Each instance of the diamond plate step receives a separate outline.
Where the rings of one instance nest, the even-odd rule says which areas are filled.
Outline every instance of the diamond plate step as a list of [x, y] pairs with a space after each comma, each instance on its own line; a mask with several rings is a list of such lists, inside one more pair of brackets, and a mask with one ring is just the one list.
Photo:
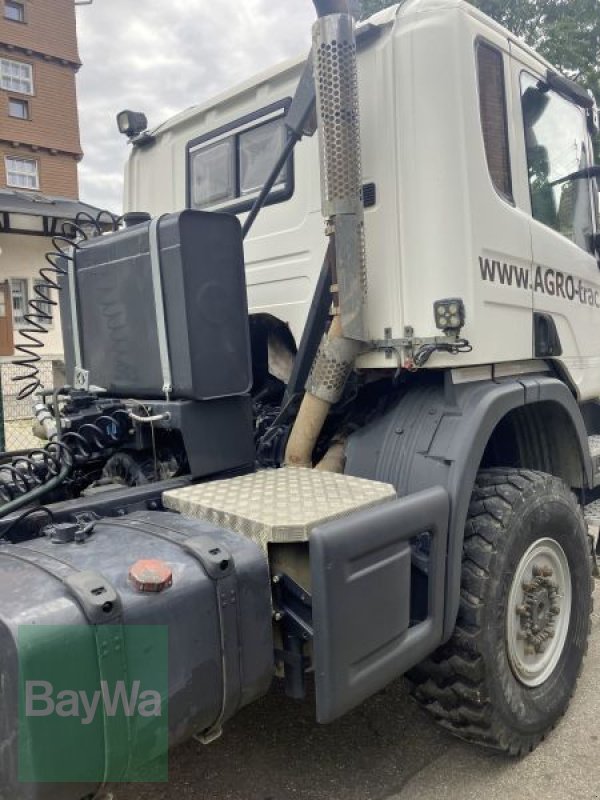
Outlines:
[[187, 516], [197, 517], [246, 536], [266, 548], [269, 542], [283, 542], [306, 541], [314, 528], [326, 522], [396, 499], [396, 491], [392, 485], [350, 476], [301, 468], [283, 468], [260, 471], [250, 475], [206, 483], [165, 492], [163, 498], [164, 507]]

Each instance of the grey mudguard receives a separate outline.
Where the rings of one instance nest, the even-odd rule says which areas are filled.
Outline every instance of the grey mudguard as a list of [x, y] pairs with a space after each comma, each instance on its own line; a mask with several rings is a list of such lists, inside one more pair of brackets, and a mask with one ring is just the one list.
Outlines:
[[[393, 484], [401, 498], [433, 486], [446, 486], [451, 499], [451, 514], [449, 532], [444, 640], [449, 638], [455, 626], [459, 603], [464, 528], [476, 475], [488, 442], [498, 423], [508, 414], [518, 408], [534, 408], [537, 403], [562, 415], [568, 440], [577, 454], [578, 482], [570, 481], [570, 486], [592, 486], [592, 465], [581, 411], [568, 387], [557, 379], [544, 375], [516, 377], [454, 385], [447, 374], [445, 380], [431, 375], [401, 395], [385, 414], [349, 437], [345, 473]], [[561, 458], [553, 465], [542, 460], [524, 464], [528, 468], [559, 474], [553, 467], [566, 467], [566, 460]]]
[[[350, 710], [419, 662], [441, 642], [443, 628], [446, 549], [450, 497], [443, 487], [430, 489], [321, 526], [310, 535], [317, 716], [319, 722], [328, 723]], [[428, 606], [426, 619], [411, 626], [411, 539], [424, 532], [431, 535], [428, 582]]]

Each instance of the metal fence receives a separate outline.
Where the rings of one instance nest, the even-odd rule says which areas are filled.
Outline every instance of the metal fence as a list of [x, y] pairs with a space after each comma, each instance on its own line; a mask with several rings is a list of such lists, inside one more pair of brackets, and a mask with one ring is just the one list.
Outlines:
[[[23, 373], [23, 369], [10, 363], [0, 363], [0, 383], [2, 398], [2, 414], [0, 418], [0, 444], [4, 439], [2, 449], [8, 451], [39, 447], [45, 445], [42, 441], [33, 435], [32, 429], [33, 419], [33, 405], [41, 401], [35, 395], [23, 400], [18, 399], [20, 384], [14, 381], [15, 377]], [[44, 387], [53, 388], [53, 375], [56, 363], [51, 360], [42, 360], [39, 364], [41, 382]]]

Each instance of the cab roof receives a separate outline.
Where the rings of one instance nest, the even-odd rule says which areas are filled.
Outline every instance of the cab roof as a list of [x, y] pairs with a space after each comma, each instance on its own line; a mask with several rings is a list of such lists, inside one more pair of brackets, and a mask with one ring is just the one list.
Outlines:
[[[391, 27], [394, 23], [415, 15], [445, 11], [453, 8], [460, 9], [484, 23], [489, 27], [505, 36], [509, 41], [516, 44], [548, 69], [555, 71], [551, 64], [542, 57], [522, 40], [465, 0], [404, 0], [377, 13], [357, 25], [359, 31], [367, 27]], [[285, 79], [299, 73], [306, 60], [306, 54], [285, 61], [250, 77], [245, 81], [213, 97], [205, 103], [192, 106], [167, 120], [151, 131], [153, 136], [159, 136], [183, 125], [188, 121], [239, 98], [249, 91], [254, 91], [262, 85], [271, 83], [274, 78]]]

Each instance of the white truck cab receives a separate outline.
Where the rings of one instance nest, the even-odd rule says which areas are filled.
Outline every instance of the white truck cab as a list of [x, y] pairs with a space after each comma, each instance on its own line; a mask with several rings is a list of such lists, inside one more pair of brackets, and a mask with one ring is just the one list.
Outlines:
[[[553, 68], [522, 42], [466, 2], [455, 0], [409, 0], [373, 16], [358, 28], [360, 96], [368, 292], [366, 315], [371, 340], [401, 340], [409, 329], [422, 338], [437, 335], [434, 303], [443, 298], [461, 298], [467, 315], [462, 334], [473, 350], [457, 355], [436, 352], [427, 363], [428, 368], [479, 367], [470, 377], [540, 369], [536, 359], [553, 358], [582, 401], [600, 395], [600, 342], [595, 334], [600, 315], [600, 273], [595, 244], [598, 227], [598, 198], [593, 180], [562, 180], [592, 163], [592, 103], [552, 83]], [[160, 214], [186, 207], [234, 212], [243, 220], [283, 143], [283, 120], [303, 69], [303, 57], [264, 73], [201, 106], [191, 108], [152, 131], [151, 145], [135, 147], [127, 166], [125, 209]], [[245, 244], [250, 313], [272, 315], [289, 326], [297, 343], [300, 339], [326, 247], [320, 210], [319, 152], [316, 137], [300, 142]], [[377, 350], [359, 356], [358, 367], [390, 368], [390, 351]]]

